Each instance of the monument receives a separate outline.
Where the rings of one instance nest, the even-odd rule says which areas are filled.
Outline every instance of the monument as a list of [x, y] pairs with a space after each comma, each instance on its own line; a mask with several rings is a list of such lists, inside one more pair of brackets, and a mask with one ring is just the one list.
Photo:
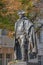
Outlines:
[[14, 48], [16, 52], [16, 59], [19, 60], [25, 61], [31, 59], [32, 58], [36, 58], [37, 52], [37, 48], [36, 39], [34, 25], [33, 24], [25, 15], [26, 12], [22, 10], [21, 10], [18, 12], [19, 18], [15, 24], [15, 44]]
[[[32, 60], [30, 63], [30, 60], [36, 58], [37, 56], [37, 47], [36, 38], [34, 26], [33, 24], [25, 15], [26, 12], [22, 10], [21, 10], [18, 12], [19, 18], [15, 24], [15, 38], [14, 51], [16, 57], [13, 58], [15, 58], [14, 61], [8, 63], [8, 65], [15, 65], [13, 64], [18, 65], [28, 65], [28, 61], [30, 64], [31, 62], [36, 63], [38, 62], [33, 62], [37, 60], [38, 59]], [[16, 61], [17, 61], [17, 62], [16, 63]]]

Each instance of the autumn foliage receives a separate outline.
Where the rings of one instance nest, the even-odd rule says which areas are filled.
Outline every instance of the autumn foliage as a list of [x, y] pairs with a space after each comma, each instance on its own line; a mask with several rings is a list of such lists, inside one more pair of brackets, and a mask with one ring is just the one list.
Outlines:
[[2, 28], [6, 27], [6, 29], [10, 30], [14, 30], [14, 25], [18, 17], [17, 12], [17, 11], [22, 9], [26, 11], [26, 15], [31, 21], [34, 20], [37, 15], [35, 15], [39, 12], [39, 8], [35, 7], [38, 5], [36, 4], [40, 2], [40, 0], [0, 0], [0, 28]]

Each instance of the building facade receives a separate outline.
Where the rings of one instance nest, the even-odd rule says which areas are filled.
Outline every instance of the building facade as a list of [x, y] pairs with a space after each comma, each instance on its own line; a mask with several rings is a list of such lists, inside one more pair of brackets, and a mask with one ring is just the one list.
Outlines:
[[39, 40], [38, 51], [38, 60], [40, 64], [41, 65], [43, 65], [43, 19], [40, 19], [39, 24], [40, 22], [41, 26], [39, 36]]
[[[2, 35], [2, 29], [0, 29], [0, 65], [7, 65], [10, 60], [11, 62], [14, 58], [14, 39], [12, 38], [8, 38], [10, 37], [6, 36], [6, 33], [3, 33]], [[5, 31], [4, 30], [4, 32], [5, 32]]]

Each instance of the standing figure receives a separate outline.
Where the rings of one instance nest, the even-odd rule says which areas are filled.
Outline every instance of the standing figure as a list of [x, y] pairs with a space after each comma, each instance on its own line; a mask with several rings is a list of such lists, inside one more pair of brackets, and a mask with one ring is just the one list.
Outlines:
[[[29, 60], [29, 55], [32, 51], [33, 53], [35, 52], [36, 53], [36, 51], [35, 50], [36, 50], [36, 43], [35, 43], [35, 31], [34, 31], [34, 26], [27, 17], [25, 17], [25, 12], [22, 10], [18, 12], [19, 18], [15, 24], [15, 39], [18, 39], [19, 38], [21, 41], [19, 42], [20, 48], [19, 50], [18, 49], [15, 49], [18, 50], [19, 54], [16, 53], [16, 55], [18, 55], [18, 59], [19, 59], [19, 55], [21, 55], [21, 60], [25, 60], [26, 54], [27, 53], [27, 56]], [[20, 53], [19, 50], [21, 51]], [[15, 42], [17, 41], [15, 40]], [[16, 43], [15, 44], [16, 44]], [[18, 46], [18, 45], [17, 45]], [[34, 49], [35, 49], [35, 50]], [[27, 52], [26, 52], [27, 51]], [[16, 56], [17, 57], [17, 56]]]

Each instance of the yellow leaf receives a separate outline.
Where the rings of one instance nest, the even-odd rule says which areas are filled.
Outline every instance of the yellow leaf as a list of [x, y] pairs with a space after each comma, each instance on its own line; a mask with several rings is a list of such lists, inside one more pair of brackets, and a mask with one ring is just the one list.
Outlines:
[[31, 0], [29, 3], [30, 8], [31, 7], [33, 7], [33, 2]]

